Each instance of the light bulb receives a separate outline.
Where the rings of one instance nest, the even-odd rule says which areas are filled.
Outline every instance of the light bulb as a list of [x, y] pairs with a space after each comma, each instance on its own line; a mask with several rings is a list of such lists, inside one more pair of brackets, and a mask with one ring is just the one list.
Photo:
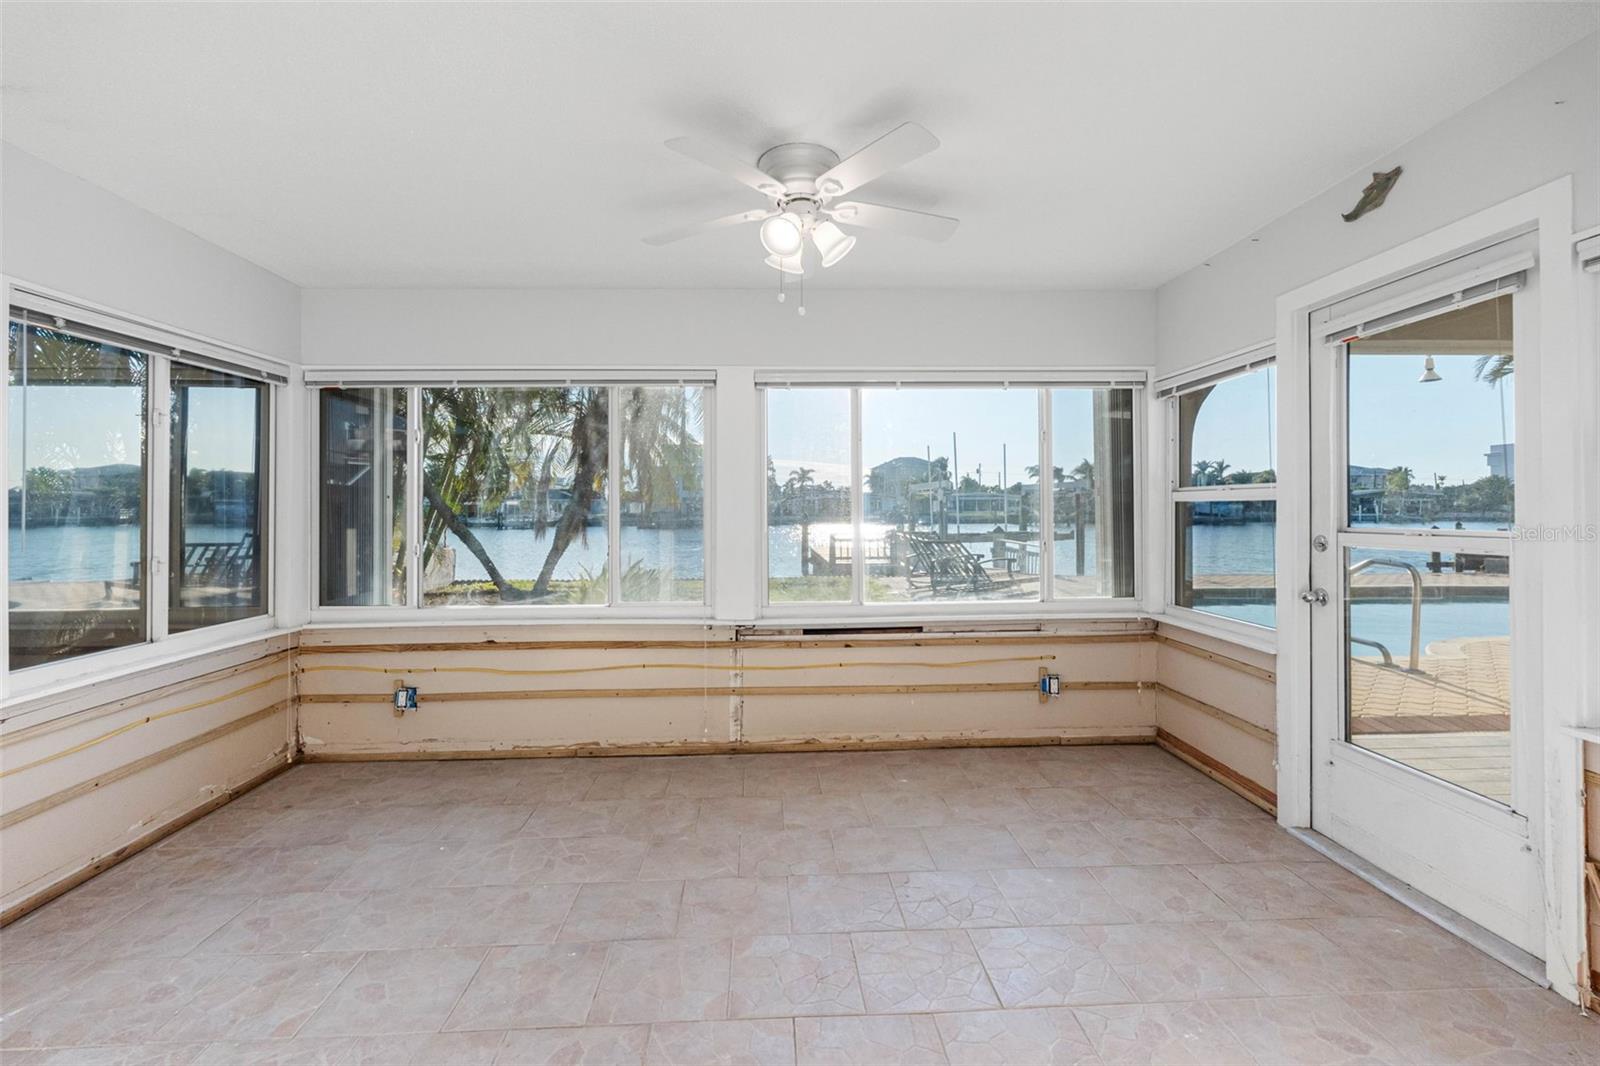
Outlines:
[[795, 255], [802, 246], [803, 234], [798, 218], [791, 213], [785, 213], [766, 219], [760, 229], [760, 239], [767, 251], [773, 255], [783, 258]]
[[1430, 383], [1442, 380], [1442, 377], [1436, 371], [1434, 358], [1430, 355], [1425, 358], [1424, 372], [1418, 379], [1419, 383]]
[[823, 267], [830, 267], [844, 258], [853, 249], [857, 238], [846, 234], [830, 221], [826, 221], [812, 228], [812, 239], [821, 257]]

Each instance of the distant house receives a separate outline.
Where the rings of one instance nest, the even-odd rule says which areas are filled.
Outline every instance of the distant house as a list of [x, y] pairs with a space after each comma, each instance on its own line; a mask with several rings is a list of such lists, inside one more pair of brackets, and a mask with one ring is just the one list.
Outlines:
[[[901, 456], [877, 464], [870, 469], [864, 499], [867, 518], [889, 518], [906, 513], [914, 501], [921, 497], [924, 508], [935, 464], [926, 459], [912, 456]], [[940, 479], [939, 491], [948, 491], [952, 486], [947, 476]]]
[[1514, 482], [1514, 453], [1515, 445], [1510, 443], [1492, 444], [1485, 456], [1490, 476], [1499, 477]]

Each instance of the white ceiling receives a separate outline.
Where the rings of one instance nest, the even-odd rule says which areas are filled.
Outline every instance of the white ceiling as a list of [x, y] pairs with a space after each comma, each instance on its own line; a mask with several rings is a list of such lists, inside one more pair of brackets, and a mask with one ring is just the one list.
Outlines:
[[847, 154], [904, 120], [920, 121], [943, 139], [941, 149], [862, 191], [861, 198], [960, 216], [963, 228], [944, 246], [873, 232], [819, 282], [832, 286], [1153, 287], [1249, 233], [1597, 28], [1596, 5], [1560, 3], [651, 5], [341, 4], [53, 4], [3, 4], [3, 121], [6, 140], [304, 286], [758, 287], [771, 283], [752, 228], [722, 231], [660, 249], [640, 244], [641, 234], [762, 204], [758, 195], [661, 147], [668, 137], [694, 134], [751, 160], [776, 142], [813, 139]]

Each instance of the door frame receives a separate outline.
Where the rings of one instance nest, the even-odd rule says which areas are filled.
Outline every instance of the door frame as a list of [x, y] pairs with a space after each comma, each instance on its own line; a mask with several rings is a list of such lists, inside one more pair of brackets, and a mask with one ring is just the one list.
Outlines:
[[[1280, 492], [1276, 541], [1278, 564], [1278, 821], [1287, 828], [1310, 828], [1313, 801], [1312, 608], [1298, 599], [1311, 576], [1311, 377], [1313, 334], [1310, 315], [1320, 307], [1404, 277], [1521, 229], [1537, 227], [1539, 270], [1537, 314], [1527, 323], [1541, 358], [1518, 371], [1518, 530], [1580, 529], [1595, 507], [1583, 479], [1587, 461], [1571, 443], [1571, 428], [1582, 424], [1595, 373], [1577, 346], [1576, 273], [1572, 241], [1572, 180], [1568, 175], [1384, 251], [1278, 296], [1276, 312]], [[1579, 720], [1592, 694], [1586, 671], [1574, 665], [1598, 633], [1582, 602], [1592, 564], [1580, 538], [1540, 542], [1537, 551], [1525, 551], [1513, 579], [1513, 598], [1523, 603], [1526, 684], [1517, 686], [1529, 713], [1541, 715], [1545, 778], [1541, 825], [1532, 844], [1542, 853], [1546, 974], [1553, 990], [1576, 1003], [1585, 932], [1582, 874], [1581, 781], [1565, 728]], [[1544, 588], [1544, 573], [1573, 576]]]

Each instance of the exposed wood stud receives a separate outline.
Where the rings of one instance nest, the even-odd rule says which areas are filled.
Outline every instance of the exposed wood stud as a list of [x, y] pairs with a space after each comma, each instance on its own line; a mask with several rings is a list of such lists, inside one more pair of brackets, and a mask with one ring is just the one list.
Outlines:
[[1277, 797], [1274, 791], [1248, 778], [1177, 737], [1158, 727], [1156, 734], [1157, 745], [1269, 813], [1276, 814]]
[[1277, 682], [1275, 672], [1205, 648], [1176, 639], [1158, 631], [1153, 637], [1156, 642], [1184, 653], [1216, 663], [1271, 683]]

